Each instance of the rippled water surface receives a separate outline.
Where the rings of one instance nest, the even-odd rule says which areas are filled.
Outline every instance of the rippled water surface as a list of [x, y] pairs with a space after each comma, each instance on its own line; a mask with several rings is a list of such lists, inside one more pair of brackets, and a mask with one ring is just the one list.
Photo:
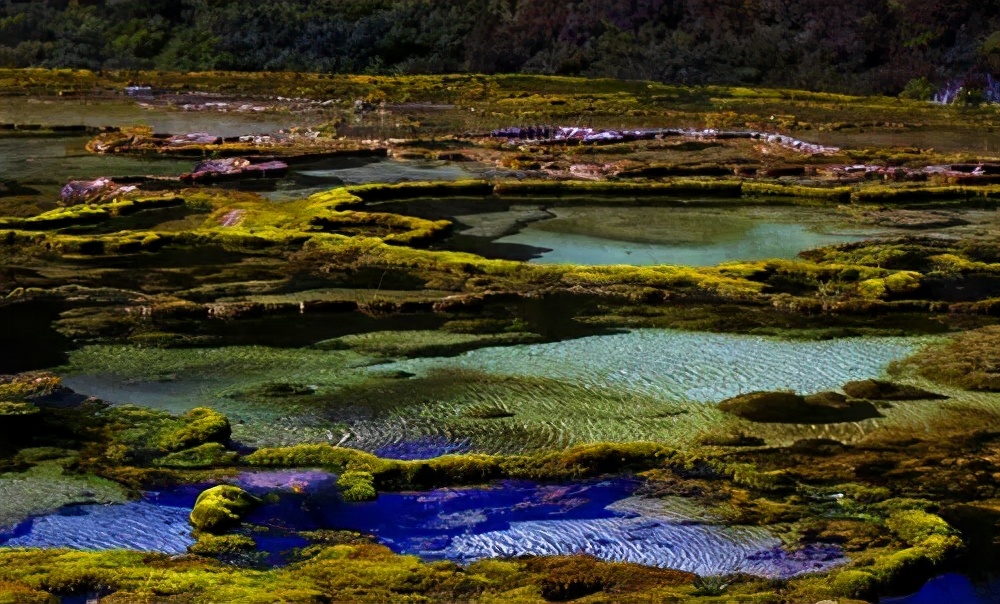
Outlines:
[[803, 394], [838, 388], [848, 381], [881, 376], [890, 363], [912, 354], [924, 340], [920, 338], [851, 338], [820, 341], [795, 341], [764, 337], [685, 332], [673, 330], [643, 329], [615, 335], [589, 337], [555, 343], [483, 349], [452, 358], [412, 359], [375, 369], [421, 373], [444, 368], [474, 370], [507, 375], [545, 377], [577, 383], [605, 386], [654, 395], [669, 400], [717, 402], [742, 393], [760, 390], [792, 389]]
[[63, 509], [57, 513], [33, 519], [19, 526], [4, 545], [11, 547], [64, 548], [87, 550], [126, 549], [174, 554], [182, 554], [194, 543], [188, 518], [191, 508], [161, 505], [148, 501], [142, 501], [124, 504], [75, 506]]
[[[96, 346], [71, 353], [70, 365], [59, 372], [69, 387], [113, 403], [132, 403], [178, 412], [205, 405], [219, 409], [234, 420], [234, 438], [252, 446], [273, 446], [302, 442], [344, 441], [349, 445], [396, 458], [460, 451], [514, 452], [598, 441], [656, 440], [680, 446], [728, 418], [711, 404], [744, 392], [786, 389], [807, 393], [840, 388], [846, 381], [880, 377], [892, 361], [904, 358], [928, 340], [920, 338], [856, 338], [809, 341], [651, 329], [542, 344], [484, 348], [456, 356], [413, 359], [384, 363], [353, 351], [251, 347], [187, 350]], [[307, 396], [266, 396], [267, 384], [290, 383], [311, 386]]]

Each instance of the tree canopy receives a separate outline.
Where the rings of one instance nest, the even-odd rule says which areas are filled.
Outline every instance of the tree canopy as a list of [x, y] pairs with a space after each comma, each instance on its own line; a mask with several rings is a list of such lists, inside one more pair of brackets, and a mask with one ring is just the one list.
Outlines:
[[1000, 70], [1000, 0], [617, 0], [270, 0], [265, 3], [227, 0], [0, 0], [0, 66], [86, 67], [91, 69], [248, 70], [285, 70], [368, 73], [517, 72], [603, 76], [694, 84], [708, 83], [774, 85], [859, 92], [899, 93], [909, 81], [922, 77], [937, 82]]

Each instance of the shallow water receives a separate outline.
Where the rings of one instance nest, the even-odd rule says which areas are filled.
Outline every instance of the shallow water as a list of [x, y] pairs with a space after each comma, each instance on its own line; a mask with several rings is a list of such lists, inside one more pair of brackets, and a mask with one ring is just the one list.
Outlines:
[[103, 550], [124, 549], [182, 555], [194, 541], [188, 519], [190, 508], [160, 505], [149, 500], [124, 504], [73, 506], [53, 514], [32, 519], [18, 526], [10, 537], [3, 544], [8, 547], [61, 548], [84, 550]]
[[482, 174], [481, 166], [426, 160], [401, 160], [382, 158], [337, 158], [292, 166], [287, 177], [273, 182], [274, 190], [260, 192], [263, 196], [274, 201], [286, 201], [298, 199], [342, 185], [354, 185], [374, 183], [396, 183], [410, 181], [452, 181], [479, 178]]
[[504, 375], [555, 378], [572, 383], [615, 388], [656, 396], [665, 400], [715, 402], [751, 391], [787, 389], [806, 394], [838, 388], [848, 381], [880, 377], [891, 362], [911, 355], [926, 340], [919, 338], [849, 338], [818, 341], [794, 341], [767, 337], [701, 333], [661, 329], [641, 329], [619, 334], [581, 338], [562, 342], [475, 350], [457, 357], [405, 360], [372, 370], [406, 371], [420, 375], [434, 370], [447, 369], [471, 370]]
[[[608, 561], [625, 561], [710, 575], [741, 572], [779, 579], [829, 569], [847, 560], [837, 548], [810, 546], [794, 552], [783, 549], [780, 541], [763, 528], [723, 526], [690, 501], [679, 499], [658, 500], [632, 497], [640, 482], [626, 477], [566, 484], [541, 484], [523, 481], [501, 481], [484, 487], [439, 489], [425, 492], [384, 493], [374, 502], [346, 503], [339, 499], [332, 475], [316, 471], [250, 472], [236, 482], [259, 495], [277, 491], [279, 498], [251, 513], [246, 520], [268, 530], [254, 533], [259, 547], [279, 563], [283, 550], [307, 544], [294, 532], [327, 529], [348, 529], [372, 535], [396, 552], [465, 563], [481, 559], [525, 555], [589, 554]], [[186, 518], [202, 485], [149, 494], [141, 501], [121, 505], [73, 507], [23, 523], [3, 543], [9, 547], [60, 547], [89, 550], [126, 548], [180, 555], [193, 543]]]
[[1000, 133], [979, 129], [960, 130], [952, 128], [947, 130], [927, 129], [918, 129], [910, 131], [879, 130], [869, 131], [845, 131], [829, 132], [807, 131], [796, 134], [797, 137], [810, 142], [847, 149], [858, 149], [876, 147], [914, 147], [933, 150], [944, 153], [964, 152], [987, 153], [994, 153], [1000, 150]]
[[514, 255], [534, 262], [597, 265], [644, 265], [673, 264], [695, 266], [711, 266], [729, 261], [795, 257], [804, 250], [825, 246], [864, 240], [885, 232], [877, 229], [845, 226], [843, 217], [829, 210], [735, 206], [726, 208], [659, 207], [641, 206], [575, 206], [549, 208], [553, 218], [530, 223], [515, 233], [492, 241], [486, 251], [525, 246], [532, 251]]
[[608, 561], [623, 561], [682, 570], [704, 575], [716, 575], [743, 572], [762, 576], [785, 577], [832, 568], [844, 560], [835, 550], [816, 550], [792, 554], [781, 549], [780, 542], [764, 529], [722, 526], [687, 515], [683, 501], [672, 514], [669, 502], [659, 502], [666, 512], [628, 498], [637, 486], [633, 481], [618, 479], [567, 485], [542, 485], [513, 481], [500, 482], [488, 488], [442, 489], [425, 493], [386, 493], [375, 502], [347, 505], [325, 512], [335, 515], [339, 524], [364, 532], [371, 532], [397, 552], [416, 554], [429, 559], [441, 558], [464, 562], [499, 556], [589, 554]]
[[880, 599], [880, 604], [996, 604], [1000, 601], [1000, 576], [975, 581], [969, 577], [958, 573], [952, 573], [933, 578], [929, 581], [916, 593], [908, 596]]
[[101, 176], [117, 177], [128, 176], [176, 176], [191, 169], [194, 165], [191, 159], [144, 158], [124, 155], [101, 156], [89, 153], [85, 148], [89, 137], [26, 137], [22, 138], [0, 138], [0, 178], [16, 180], [25, 185], [49, 184], [61, 187], [67, 180], [95, 178]]
[[321, 116], [244, 112], [188, 111], [156, 107], [144, 108], [134, 101], [124, 100], [83, 100], [40, 98], [9, 97], [0, 99], [0, 123], [37, 124], [45, 126], [82, 125], [93, 127], [142, 125], [151, 127], [155, 132], [175, 133], [206, 132], [225, 137], [242, 135], [274, 133], [284, 129], [314, 125], [322, 121]]
[[[355, 352], [236, 347], [192, 351], [94, 346], [72, 353], [69, 367], [60, 371], [67, 386], [113, 403], [132, 403], [178, 412], [206, 404], [227, 414], [234, 421], [234, 438], [252, 446], [338, 441], [346, 435], [346, 445], [394, 457], [408, 458], [460, 451], [514, 452], [597, 441], [658, 440], [680, 446], [727, 417], [710, 404], [749, 391], [789, 389], [807, 393], [840, 388], [847, 381], [880, 377], [892, 361], [905, 358], [928, 340], [920, 338], [861, 338], [809, 341], [649, 329], [617, 334], [586, 337], [545, 344], [484, 348], [453, 357], [420, 358], [372, 365], [379, 360]], [[269, 397], [259, 394], [260, 387], [274, 382], [314, 386], [311, 396]], [[501, 417], [491, 417], [492, 410], [502, 411]], [[487, 417], [474, 412], [485, 407]]]

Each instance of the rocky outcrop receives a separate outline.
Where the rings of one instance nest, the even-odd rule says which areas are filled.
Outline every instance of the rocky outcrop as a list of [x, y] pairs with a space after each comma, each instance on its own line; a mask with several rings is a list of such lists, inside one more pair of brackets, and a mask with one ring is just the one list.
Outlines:
[[837, 153], [840, 149], [811, 143], [780, 134], [754, 131], [721, 131], [713, 129], [658, 129], [613, 130], [573, 127], [543, 126], [515, 127], [495, 130], [488, 134], [490, 138], [539, 143], [554, 143], [575, 142], [587, 144], [607, 144], [678, 137], [689, 139], [708, 140], [752, 139], [798, 151], [810, 155], [817, 155]]
[[227, 158], [206, 160], [197, 164], [192, 172], [181, 175], [181, 180], [185, 182], [198, 183], [215, 182], [248, 178], [282, 178], [288, 173], [288, 165], [280, 161], [271, 161], [253, 164], [249, 159], [238, 157]]

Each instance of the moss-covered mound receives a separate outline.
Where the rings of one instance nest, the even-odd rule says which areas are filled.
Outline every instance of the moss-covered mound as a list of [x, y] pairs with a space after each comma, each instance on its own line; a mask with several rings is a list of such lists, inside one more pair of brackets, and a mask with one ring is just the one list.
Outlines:
[[992, 326], [959, 334], [949, 343], [929, 347], [910, 358], [908, 363], [916, 369], [920, 375], [935, 381], [971, 390], [988, 391], [1000, 391], [1000, 326]]
[[216, 535], [209, 533], [203, 533], [198, 536], [198, 541], [189, 548], [190, 552], [197, 555], [211, 557], [250, 552], [255, 550], [256, 544], [253, 539], [244, 535]]
[[191, 524], [196, 530], [212, 533], [221, 533], [237, 525], [247, 513], [260, 503], [258, 499], [238, 487], [226, 485], [221, 485], [206, 490], [199, 496], [191, 513], [190, 518]]
[[191, 410], [182, 417], [182, 424], [174, 430], [164, 433], [161, 438], [161, 446], [165, 449], [171, 451], [178, 451], [195, 447], [209, 443], [215, 443], [224, 444], [229, 442], [232, 432], [230, 422], [226, 416], [207, 408], [197, 408]]
[[882, 416], [871, 403], [864, 401], [852, 401], [836, 393], [823, 393], [806, 397], [788, 392], [755, 392], [724, 400], [719, 406], [721, 410], [754, 422], [766, 423], [816, 424], [851, 422], [880, 417]]
[[871, 379], [846, 383], [843, 387], [844, 392], [849, 396], [858, 399], [882, 401], [936, 400], [945, 399], [945, 396], [912, 386], [897, 384], [892, 382]]
[[188, 469], [203, 469], [226, 466], [234, 463], [238, 457], [237, 453], [227, 450], [223, 444], [211, 442], [193, 448], [171, 453], [162, 458], [155, 460], [154, 465], [167, 468]]

